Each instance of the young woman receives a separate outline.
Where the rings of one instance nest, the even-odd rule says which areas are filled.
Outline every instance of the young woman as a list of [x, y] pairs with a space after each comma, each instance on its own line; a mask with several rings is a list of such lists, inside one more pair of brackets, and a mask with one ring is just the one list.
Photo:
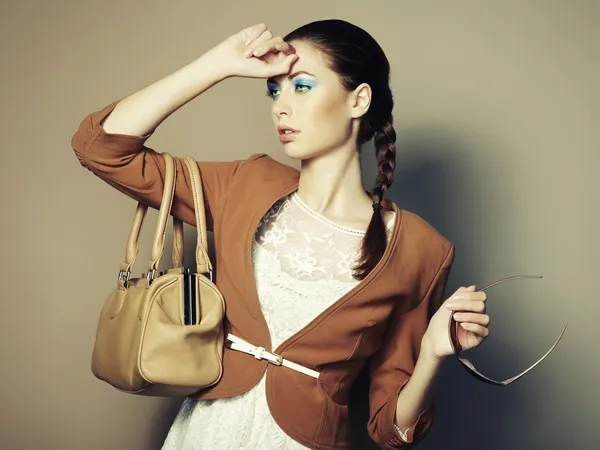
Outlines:
[[[485, 294], [463, 286], [443, 303], [444, 291], [454, 255], [454, 246], [420, 217], [400, 209], [385, 197], [394, 177], [396, 136], [392, 123], [393, 100], [389, 85], [389, 64], [380, 46], [367, 32], [342, 20], [325, 20], [304, 25], [283, 38], [274, 36], [264, 24], [249, 27], [230, 37], [188, 65], [146, 87], [87, 116], [71, 140], [81, 164], [128, 196], [157, 208], [161, 199], [164, 161], [161, 155], [143, 144], [166, 117], [215, 84], [233, 76], [267, 79], [273, 122], [287, 156], [300, 161], [300, 172], [264, 154], [254, 154], [246, 159], [226, 162], [198, 162], [204, 191], [208, 229], [214, 231], [218, 285], [226, 300], [226, 329], [246, 342], [224, 348], [224, 375], [217, 385], [185, 400], [165, 441], [163, 449], [244, 449], [349, 448], [348, 391], [364, 363], [370, 364], [370, 406], [369, 435], [383, 448], [403, 448], [420, 441], [430, 427], [433, 414], [433, 389], [441, 363], [453, 352], [447, 329], [451, 313], [461, 325], [457, 340], [463, 351], [477, 346], [488, 336]], [[190, 224], [195, 224], [190, 187], [184, 166], [176, 159], [177, 180], [173, 214]], [[360, 147], [374, 137], [379, 171], [374, 190], [366, 192], [361, 183]]]

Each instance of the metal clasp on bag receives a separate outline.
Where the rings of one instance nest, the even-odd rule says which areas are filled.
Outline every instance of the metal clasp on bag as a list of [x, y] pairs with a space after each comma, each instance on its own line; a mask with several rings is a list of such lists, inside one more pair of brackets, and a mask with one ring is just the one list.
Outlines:
[[156, 270], [154, 267], [151, 271], [150, 269], [146, 274], [146, 279], [149, 285], [154, 281]]
[[[131, 271], [129, 270], [125, 271], [121, 270], [119, 270], [117, 279], [119, 280], [117, 281], [122, 281], [124, 286], [127, 287], [130, 279], [131, 273]], [[125, 278], [124, 276], [125, 274]]]

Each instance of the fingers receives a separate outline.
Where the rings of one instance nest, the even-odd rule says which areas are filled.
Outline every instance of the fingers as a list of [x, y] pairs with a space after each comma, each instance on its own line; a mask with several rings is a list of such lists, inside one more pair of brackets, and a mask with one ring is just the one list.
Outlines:
[[261, 57], [270, 52], [278, 53], [279, 52], [285, 55], [289, 55], [295, 53], [295, 49], [290, 44], [286, 42], [280, 37], [276, 37], [265, 40], [261, 37], [255, 41], [246, 49], [245, 56], [247, 57], [252, 56], [257, 57]]
[[489, 336], [489, 330], [487, 327], [490, 322], [490, 317], [485, 313], [487, 296], [484, 291], [476, 291], [475, 286], [460, 287], [444, 304], [446, 308], [454, 312], [452, 317], [463, 329], [483, 338]]
[[272, 38], [272, 34], [268, 31], [267, 31], [251, 42], [246, 48], [244, 52], [244, 57], [259, 56], [255, 53], [256, 49], [264, 47], [266, 43]]
[[467, 323], [465, 322], [477, 324], [487, 327], [490, 323], [490, 319], [488, 315], [484, 314], [480, 314], [464, 312], [457, 312], [453, 314], [454, 320], [461, 323]]
[[246, 36], [245, 45], [247, 46], [260, 37], [264, 33], [267, 31], [267, 26], [263, 22], [252, 27], [243, 30]]
[[460, 289], [454, 293], [448, 300], [447, 303], [453, 303], [458, 301], [469, 300], [476, 300], [483, 301], [487, 300], [487, 296], [485, 292], [481, 291], [465, 290]]
[[455, 311], [466, 311], [480, 313], [484, 313], [486, 309], [485, 302], [481, 300], [452, 300], [454, 301], [449, 301], [444, 305], [447, 309]]
[[283, 73], [287, 73], [290, 69], [292, 65], [298, 58], [298, 57], [294, 52], [293, 54], [287, 55], [284, 59], [280, 61], [280, 65], [283, 69]]
[[260, 57], [270, 52], [280, 52], [286, 55], [292, 54], [296, 51], [290, 44], [286, 42], [279, 36], [274, 37], [265, 24], [261, 23], [243, 31], [247, 36], [245, 40], [246, 49], [243, 55], [247, 58], [252, 56], [256, 57]]
[[481, 313], [485, 312], [485, 303], [487, 296], [484, 292], [480, 291], [464, 290], [459, 289], [456, 293], [451, 296], [444, 304], [445, 307], [450, 310], [457, 310], [471, 312]]
[[459, 287], [452, 296], [455, 296], [461, 294], [461, 293], [474, 292], [476, 291], [476, 286], [472, 285], [467, 287], [463, 286]]
[[466, 330], [475, 334], [482, 337], [487, 337], [489, 333], [489, 329], [481, 325], [475, 323], [467, 322], [462, 322], [461, 321], [460, 326]]
[[284, 42], [281, 37], [274, 37], [262, 43], [257, 42], [249, 47], [253, 49], [253, 56], [260, 57], [273, 50], [283, 52], [288, 51], [292, 48], [288, 43]]

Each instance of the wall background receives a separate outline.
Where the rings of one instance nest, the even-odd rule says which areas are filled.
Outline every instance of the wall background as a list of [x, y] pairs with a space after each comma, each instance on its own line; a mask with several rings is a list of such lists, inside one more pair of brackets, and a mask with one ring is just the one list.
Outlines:
[[[490, 290], [491, 336], [472, 356], [482, 369], [499, 377], [514, 375], [542, 355], [553, 342], [566, 319], [570, 324], [562, 342], [551, 356], [525, 378], [505, 389], [487, 386], [469, 377], [454, 361], [448, 362], [442, 379], [435, 426], [420, 448], [440, 450], [600, 449], [600, 433], [595, 415], [600, 408], [598, 351], [600, 300], [596, 283], [599, 271], [599, 174], [600, 74], [600, 3], [593, 1], [394, 1], [212, 2], [137, 0], [0, 2], [1, 103], [0, 107], [2, 220], [0, 347], [2, 357], [0, 447], [7, 450], [158, 449], [178, 406], [177, 402], [123, 395], [95, 379], [88, 368], [97, 317], [121, 260], [136, 204], [80, 167], [70, 147], [70, 138], [85, 115], [183, 66], [241, 28], [263, 21], [280, 36], [303, 23], [324, 18], [344, 18], [368, 30], [381, 44], [392, 63], [398, 150], [398, 167], [391, 197], [401, 206], [423, 216], [457, 245], [457, 255], [447, 294], [461, 285], [482, 285], [507, 275], [542, 274], [543, 281], [520, 281]], [[236, 79], [220, 84], [167, 120], [148, 142], [153, 148], [207, 160], [242, 158], [262, 150], [289, 164], [271, 127], [263, 81]], [[147, 218], [140, 261], [146, 261], [155, 215], [152, 211]], [[370, 186], [376, 173], [371, 149], [365, 149], [365, 185]], [[372, 448], [364, 440], [356, 448]]]

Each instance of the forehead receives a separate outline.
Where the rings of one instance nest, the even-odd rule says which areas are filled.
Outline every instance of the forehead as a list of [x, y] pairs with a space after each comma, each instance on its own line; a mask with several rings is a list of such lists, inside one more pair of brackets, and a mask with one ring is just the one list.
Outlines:
[[271, 78], [270, 81], [274, 81], [279, 83], [283, 81], [291, 74], [301, 71], [305, 71], [312, 74], [317, 78], [322, 79], [335, 78], [335, 73], [329, 68], [322, 52], [305, 42], [294, 41], [290, 43], [296, 51], [298, 58], [291, 66], [289, 71], [285, 74], [280, 75], [276, 77]]
[[326, 69], [326, 62], [323, 53], [319, 50], [310, 44], [305, 42], [299, 41], [293, 41], [289, 44], [295, 49], [298, 56], [296, 63], [301, 62], [305, 64], [315, 66], [313, 67], [324, 66]]

